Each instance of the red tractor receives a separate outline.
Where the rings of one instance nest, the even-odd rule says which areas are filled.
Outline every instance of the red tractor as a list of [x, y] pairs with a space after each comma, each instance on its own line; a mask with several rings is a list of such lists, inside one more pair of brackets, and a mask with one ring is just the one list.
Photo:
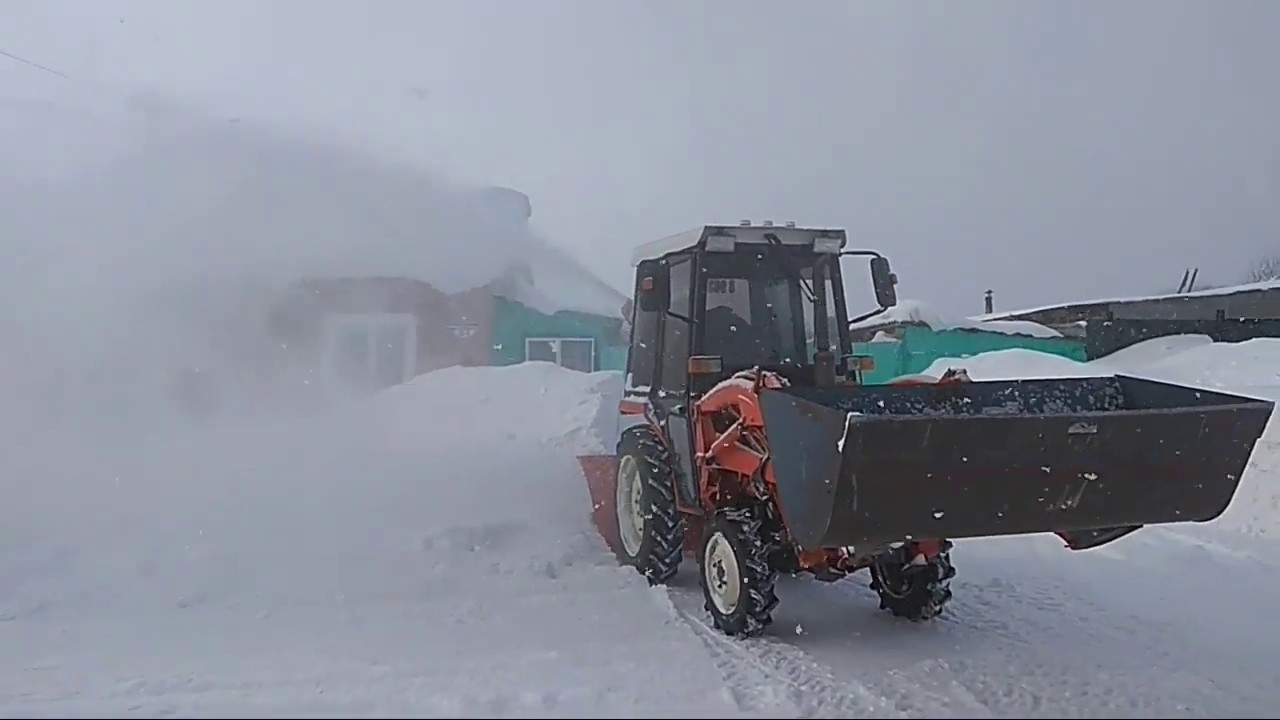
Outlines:
[[629, 355], [616, 454], [580, 458], [590, 486], [596, 526], [619, 558], [658, 585], [673, 578], [687, 553], [696, 559], [706, 608], [718, 629], [730, 635], [760, 634], [771, 622], [777, 574], [804, 572], [829, 582], [866, 568], [884, 609], [913, 621], [936, 617], [951, 597], [953, 539], [1054, 532], [1074, 551], [1096, 547], [1151, 524], [1211, 520], [1225, 511], [1273, 407], [1268, 401], [1125, 376], [976, 382], [956, 371], [935, 380], [868, 385], [860, 381], [867, 359], [851, 353], [848, 318], [840, 260], [847, 255], [867, 258], [879, 312], [896, 303], [895, 276], [878, 252], [846, 250], [844, 230], [765, 225], [704, 227], [638, 248]]

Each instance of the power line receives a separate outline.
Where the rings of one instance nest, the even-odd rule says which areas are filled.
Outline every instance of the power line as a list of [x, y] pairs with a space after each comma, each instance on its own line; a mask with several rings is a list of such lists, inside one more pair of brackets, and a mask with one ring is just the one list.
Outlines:
[[6, 57], [39, 70], [61, 77], [68, 80], [73, 80], [70, 76], [48, 67], [0, 49], [0, 56]]

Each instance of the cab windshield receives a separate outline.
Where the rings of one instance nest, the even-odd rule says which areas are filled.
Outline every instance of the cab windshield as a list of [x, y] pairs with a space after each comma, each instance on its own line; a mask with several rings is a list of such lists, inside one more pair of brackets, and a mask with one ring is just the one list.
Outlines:
[[[762, 246], [757, 253], [706, 254], [701, 281], [705, 284], [706, 310], [702, 331], [702, 352], [720, 356], [727, 370], [755, 366], [804, 366], [812, 364], [821, 334], [826, 347], [839, 355], [840, 331], [834, 287], [829, 278], [837, 256], [816, 254], [804, 246]], [[822, 317], [826, 328], [820, 333], [814, 317]]]

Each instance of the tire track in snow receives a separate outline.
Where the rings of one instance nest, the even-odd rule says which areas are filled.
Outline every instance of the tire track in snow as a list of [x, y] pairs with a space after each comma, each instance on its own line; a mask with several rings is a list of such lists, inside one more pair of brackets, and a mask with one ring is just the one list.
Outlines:
[[852, 717], [869, 713], [906, 717], [882, 698], [878, 698], [861, 687], [837, 680], [823, 667], [791, 648], [762, 638], [739, 640], [724, 636], [703, 621], [680, 610], [686, 622], [708, 649], [740, 709], [769, 716], [807, 717]]
[[675, 610], [707, 647], [739, 707], [746, 713], [760, 713], [769, 717], [855, 717], [869, 714], [879, 717], [991, 717], [990, 711], [957, 685], [941, 684], [894, 672], [848, 680], [837, 677], [834, 668], [812, 657], [802, 649], [769, 634], [751, 639], [730, 638], [714, 628], [702, 607], [702, 594], [697, 588], [673, 586], [668, 588]]
[[1254, 684], [1257, 677], [1225, 670], [1234, 664], [1230, 658], [1205, 654], [1172, 623], [1092, 601], [1068, 586], [1043, 584], [1036, 580], [968, 586], [969, 598], [956, 604], [956, 615], [949, 621], [953, 632], [974, 637], [985, 635], [994, 640], [999, 652], [985, 651], [942, 661], [966, 687], [1006, 713], [1033, 717], [1090, 716], [1133, 717], [1215, 717], [1227, 712], [1222, 702], [1234, 709], [1226, 714], [1242, 714], [1262, 700]]
[[[1273, 566], [1254, 555], [1215, 552], [1215, 547], [1180, 538], [1172, 542], [1155, 531], [1113, 548], [1110, 553], [1066, 554], [1054, 540], [986, 541], [967, 543], [957, 558], [961, 573], [953, 586], [957, 595], [945, 614], [932, 623], [914, 624], [884, 614], [860, 575], [831, 585], [800, 578], [782, 578], [778, 586], [782, 600], [772, 628], [762, 637], [745, 640], [727, 638], [710, 626], [699, 591], [686, 570], [667, 591], [680, 615], [708, 649], [740, 708], [751, 714], [803, 717], [859, 716], [960, 717], [1205, 717], [1222, 716], [1269, 717], [1280, 695], [1280, 671], [1273, 670], [1268, 648], [1280, 647], [1280, 629], [1236, 619], [1240, 608], [1213, 588], [1233, 587], [1264, 602], [1280, 602], [1280, 592], [1258, 571]], [[804, 634], [788, 632], [797, 622]]]
[[[968, 546], [956, 557], [960, 574], [953, 585], [956, 594], [945, 615], [928, 624], [903, 623], [876, 610], [875, 595], [861, 583], [797, 584], [779, 609], [780, 622], [801, 618], [810, 632], [794, 641], [817, 661], [871, 678], [909, 677], [930, 680], [930, 687], [955, 687], [955, 694], [998, 716], [1038, 717], [1267, 716], [1279, 698], [1280, 675], [1263, 656], [1279, 632], [1266, 626], [1250, 630], [1233, 619], [1239, 606], [1223, 604], [1220, 594], [1188, 592], [1191, 588], [1220, 586], [1230, 576], [1243, 583], [1238, 562], [1216, 556], [1230, 567], [1214, 567], [1207, 578], [1201, 551], [1177, 561], [1177, 548], [1164, 547], [1160, 563], [1145, 564], [1124, 555], [1065, 556], [1055, 543], [984, 543]], [[1126, 546], [1149, 554], [1160, 541], [1153, 537]], [[1248, 583], [1266, 596], [1276, 596], [1276, 588]], [[878, 691], [893, 693], [893, 685], [870, 684]], [[1188, 574], [1199, 578], [1189, 587]]]

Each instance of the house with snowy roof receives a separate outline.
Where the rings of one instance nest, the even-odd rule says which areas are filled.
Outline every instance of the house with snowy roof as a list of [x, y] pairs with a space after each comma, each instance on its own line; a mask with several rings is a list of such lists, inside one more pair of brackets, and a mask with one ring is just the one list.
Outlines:
[[[487, 217], [500, 218], [519, 241], [489, 249], [487, 242], [472, 251], [442, 250], [438, 261], [415, 266], [407, 260], [402, 272], [359, 272], [359, 265], [327, 272], [313, 272], [292, 282], [271, 311], [271, 335], [289, 352], [294, 363], [311, 364], [309, 371], [330, 385], [370, 390], [404, 382], [419, 374], [450, 365], [508, 365], [531, 361], [551, 362], [577, 371], [620, 370], [625, 365], [626, 339], [623, 329], [624, 295], [591, 274], [564, 251], [524, 232], [531, 211], [527, 196], [506, 188], [490, 188], [478, 196]], [[465, 248], [469, 241], [465, 235], [457, 240]]]
[[972, 319], [981, 322], [1037, 322], [1082, 337], [1088, 358], [1100, 357], [1137, 343], [1159, 337], [1184, 334], [1206, 335], [1219, 342], [1238, 342], [1257, 337], [1280, 337], [1280, 280], [1265, 280], [1245, 284], [1140, 296], [1104, 298], [987, 314]]
[[627, 298], [531, 228], [530, 198], [511, 189], [464, 187], [441, 181], [422, 169], [245, 120], [216, 121], [157, 98], [145, 98], [131, 109], [134, 124], [126, 150], [82, 179], [59, 185], [86, 212], [85, 223], [137, 267], [147, 267], [149, 320], [172, 317], [169, 346], [185, 343], [179, 365], [208, 378], [219, 376], [258, 387], [301, 386], [364, 393], [407, 381], [424, 372], [451, 365], [502, 365], [541, 360], [584, 372], [621, 368], [626, 361], [622, 311]]
[[1280, 319], [1280, 280], [1267, 280], [1258, 282], [1188, 291], [1136, 296], [1105, 298], [1082, 301], [1072, 301], [1032, 308], [989, 313], [975, 318], [979, 320], [1027, 320], [1049, 325], [1063, 325], [1095, 320], [1133, 319], [1156, 320]]

